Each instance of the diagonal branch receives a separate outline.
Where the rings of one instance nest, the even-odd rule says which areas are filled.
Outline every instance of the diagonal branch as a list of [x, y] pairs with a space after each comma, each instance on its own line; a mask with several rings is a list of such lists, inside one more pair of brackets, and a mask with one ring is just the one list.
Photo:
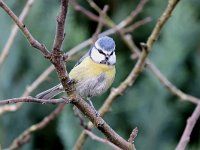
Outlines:
[[99, 21], [99, 17], [96, 15], [95, 15], [86, 9], [82, 7], [82, 6], [78, 4], [76, 0], [70, 0], [70, 3], [75, 10], [79, 12], [82, 12], [84, 15], [89, 16], [91, 16], [89, 17], [93, 19], [91, 20], [95, 20], [97, 23]]
[[23, 22], [19, 20], [19, 19], [2, 0], [0, 0], [0, 8], [1, 6], [4, 10], [13, 20], [18, 26], [20, 28], [24, 35], [27, 39], [31, 45], [33, 47], [41, 51], [44, 56], [47, 57], [49, 56], [49, 52], [48, 51], [44, 45], [40, 43], [35, 39], [34, 38], [29, 31]]
[[103, 25], [103, 21], [107, 11], [108, 11], [108, 5], [105, 5], [103, 9], [100, 13], [99, 16], [100, 14], [99, 22], [98, 20], [98, 25], [95, 32], [92, 37], [93, 39], [93, 44], [98, 38], [98, 36], [102, 29]]
[[[159, 70], [151, 61], [150, 59], [146, 59], [146, 64], [148, 69], [149, 68], [159, 80], [171, 93], [175, 95], [179, 98], [181, 99], [179, 100], [187, 101], [191, 102], [195, 104], [199, 104], [198, 103], [200, 100], [200, 99], [185, 93], [179, 89], [168, 80]], [[141, 53], [140, 51], [136, 46], [131, 38], [131, 36], [129, 35], [127, 35], [122, 38], [126, 39], [124, 41], [131, 50], [135, 53], [137, 54], [135, 55], [140, 55]]]
[[200, 116], [200, 101], [199, 103], [196, 107], [194, 111], [191, 116], [191, 117], [188, 118], [187, 123], [187, 124], [180, 140], [176, 148], [176, 150], [183, 150], [185, 149], [187, 145], [190, 140], [190, 136], [195, 125], [197, 121]]
[[[11, 32], [7, 41], [0, 55], [0, 65], [2, 64], [9, 53], [10, 48], [18, 32], [18, 28], [19, 29], [17, 25], [15, 23], [13, 27], [12, 26]], [[22, 21], [23, 21], [27, 15], [34, 1], [35, 0], [28, 0], [26, 3], [26, 4], [23, 9], [21, 15], [20, 13], [19, 20]]]
[[186, 147], [190, 139], [190, 136], [193, 129], [197, 121], [200, 116], [200, 101], [199, 103], [196, 107], [194, 111], [187, 121], [187, 124], [184, 131], [182, 136], [176, 148], [176, 150], [184, 150]]
[[92, 140], [95, 140], [101, 143], [106, 144], [115, 150], [121, 150], [121, 149], [112, 143], [105, 139], [103, 139], [99, 137], [90, 131], [88, 130], [84, 130], [85, 134], [86, 134], [91, 137]]

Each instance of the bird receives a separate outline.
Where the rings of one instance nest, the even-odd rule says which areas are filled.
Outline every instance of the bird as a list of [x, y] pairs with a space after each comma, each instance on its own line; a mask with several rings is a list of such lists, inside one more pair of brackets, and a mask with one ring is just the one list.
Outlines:
[[[116, 48], [115, 42], [111, 37], [105, 36], [101, 36], [103, 37], [98, 38], [94, 44], [84, 56], [80, 59], [69, 73], [69, 77], [71, 81], [73, 81], [76, 90], [78, 95], [82, 98], [84, 98], [88, 100], [90, 105], [95, 109], [91, 100], [92, 97], [99, 96], [106, 92], [112, 84], [114, 80], [116, 72], [115, 63], [116, 65], [116, 61], [115, 46]], [[43, 99], [50, 99], [62, 92], [64, 92], [63, 87], [61, 84], [59, 84], [37, 95], [36, 94], [36, 98]]]

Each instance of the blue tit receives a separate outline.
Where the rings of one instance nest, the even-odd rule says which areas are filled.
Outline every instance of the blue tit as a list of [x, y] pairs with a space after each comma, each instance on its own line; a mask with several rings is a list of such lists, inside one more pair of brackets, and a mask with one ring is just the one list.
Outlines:
[[[70, 80], [73, 80], [75, 84], [74, 85], [78, 94], [83, 98], [84, 98], [88, 99], [91, 105], [93, 106], [90, 100], [90, 98], [94, 96], [98, 96], [106, 92], [113, 82], [115, 75], [116, 71], [115, 66], [116, 61], [115, 48], [115, 43], [113, 39], [109, 37], [105, 36], [103, 36], [97, 40], [92, 48], [81, 58], [70, 72], [69, 75]], [[63, 92], [63, 88], [61, 84], [58, 84], [58, 85], [37, 95], [36, 97], [42, 99], [49, 99], [57, 95], [62, 92]]]

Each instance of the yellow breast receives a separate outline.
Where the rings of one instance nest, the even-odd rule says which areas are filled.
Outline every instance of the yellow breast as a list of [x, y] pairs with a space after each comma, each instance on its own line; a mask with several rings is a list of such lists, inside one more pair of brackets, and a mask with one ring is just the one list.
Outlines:
[[99, 75], [103, 73], [105, 73], [106, 77], [106, 79], [109, 85], [113, 82], [115, 75], [116, 69], [115, 71], [115, 66], [108, 65], [104, 64], [99, 64], [95, 62], [89, 57], [87, 57], [78, 65], [73, 68], [69, 74], [69, 76], [70, 78], [75, 80], [78, 81], [87, 79], [92, 78]]

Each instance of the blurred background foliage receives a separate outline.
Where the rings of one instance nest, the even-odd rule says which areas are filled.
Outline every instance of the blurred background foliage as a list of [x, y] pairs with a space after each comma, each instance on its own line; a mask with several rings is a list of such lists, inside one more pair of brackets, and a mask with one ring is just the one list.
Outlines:
[[[117, 133], [118, 133], [127, 139], [133, 128], [137, 126], [139, 129], [139, 133], [135, 141], [135, 144], [138, 150], [167, 150], [174, 149], [182, 134], [187, 119], [196, 107], [188, 102], [182, 102], [168, 91], [147, 68], [138, 79], [134, 85], [125, 92], [123, 96], [119, 97], [112, 107], [112, 111], [105, 116], [105, 119]], [[165, 26], [158, 40], [153, 48], [150, 58], [167, 78], [178, 87], [185, 92], [195, 96], [200, 97], [200, 15], [200, 1], [196, 0], [182, 0], [176, 8], [172, 16]], [[50, 64], [42, 56], [38, 51], [30, 47], [23, 35], [19, 33], [16, 38], [9, 55], [4, 64], [0, 66], [0, 99], [12, 98], [21, 96], [27, 85], [31, 84]], [[71, 105], [67, 105], [61, 115], [44, 129], [33, 134], [31, 141], [20, 149], [25, 150], [35, 149], [40, 150], [51, 150], [60, 149], [71, 150], [82, 129], [79, 124], [78, 119], [74, 117]], [[32, 124], [39, 122], [44, 117], [50, 113], [55, 107], [51, 105], [43, 105], [30, 103], [26, 103], [21, 109], [13, 113], [7, 113], [0, 117], [0, 143], [4, 148], [10, 145], [12, 140]], [[45, 44], [49, 49], [52, 47], [55, 31], [55, 20], [59, 7], [59, 1], [40, 0], [36, 0], [25, 22], [26, 25], [37, 40]], [[63, 50], [66, 51], [88, 38], [94, 33], [97, 23], [91, 21], [80, 13], [75, 12], [70, 5], [67, 19], [66, 34]], [[154, 0], [150, 0], [145, 7], [143, 11], [137, 18], [137, 20], [149, 16], [153, 19], [151, 22], [141, 27], [132, 33], [133, 38], [137, 45], [141, 42], [145, 42], [152, 30], [158, 18], [166, 7], [167, 1]], [[117, 44], [117, 74], [113, 87], [117, 87], [127, 76], [135, 63], [130, 57], [131, 52], [122, 41], [118, 35], [112, 35]], [[108, 15], [117, 23], [124, 19], [135, 8], [139, 1], [127, 0], [123, 2], [119, 0], [111, 1], [96, 1], [101, 8], [106, 4], [110, 4]], [[0, 11], [0, 52], [6, 42], [13, 24], [11, 20], [1, 8]], [[187, 148], [189, 150], [196, 150], [200, 149], [200, 121], [199, 119], [191, 135], [191, 140]], [[31, 94], [32, 96], [59, 83], [55, 72]], [[6, 2], [18, 16], [27, 0], [7, 0]], [[111, 148], [94, 141], [88, 138], [84, 147], [86, 149], [106, 150]], [[95, 107], [99, 108], [108, 94], [108, 92], [102, 96], [94, 98]], [[78, 2], [86, 8], [94, 12], [90, 7], [87, 2], [79, 0]], [[88, 48], [81, 51], [74, 59], [78, 59]], [[69, 71], [75, 63], [75, 62], [66, 64]], [[103, 136], [98, 130], [94, 130], [96, 134]]]

